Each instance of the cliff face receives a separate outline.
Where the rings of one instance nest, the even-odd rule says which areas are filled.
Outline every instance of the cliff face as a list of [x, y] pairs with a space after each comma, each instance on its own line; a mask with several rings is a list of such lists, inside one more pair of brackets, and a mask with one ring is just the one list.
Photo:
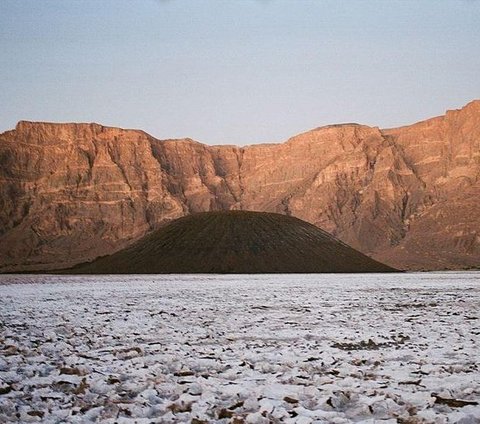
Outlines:
[[410, 269], [434, 269], [478, 266], [480, 262], [480, 147], [480, 101], [475, 101], [461, 109], [411, 126], [387, 130], [352, 124], [326, 126], [295, 136], [283, 144], [255, 145], [242, 148], [233, 146], [207, 146], [191, 140], [158, 140], [141, 131], [110, 128], [95, 124], [56, 124], [20, 122], [14, 130], [0, 134], [0, 271], [12, 271], [66, 267], [117, 251], [169, 220], [194, 212], [235, 209], [275, 212], [293, 215], [321, 227], [355, 248], [397, 268]]
[[473, 101], [460, 110], [448, 111], [445, 116], [431, 119], [411, 126], [384, 131], [402, 149], [404, 157], [423, 184], [421, 201], [412, 208], [405, 220], [406, 235], [397, 246], [377, 252], [376, 257], [393, 265], [400, 264], [417, 269], [430, 269], [480, 267], [480, 169], [480, 101]]

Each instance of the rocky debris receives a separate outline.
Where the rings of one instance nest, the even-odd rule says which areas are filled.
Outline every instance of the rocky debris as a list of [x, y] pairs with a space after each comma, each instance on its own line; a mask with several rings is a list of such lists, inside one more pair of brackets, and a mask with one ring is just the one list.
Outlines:
[[435, 399], [435, 403], [438, 404], [445, 405], [449, 406], [453, 408], [461, 408], [465, 406], [472, 405], [478, 405], [480, 404], [476, 401], [455, 399], [442, 397], [434, 393], [432, 393], [432, 397], [436, 398]]

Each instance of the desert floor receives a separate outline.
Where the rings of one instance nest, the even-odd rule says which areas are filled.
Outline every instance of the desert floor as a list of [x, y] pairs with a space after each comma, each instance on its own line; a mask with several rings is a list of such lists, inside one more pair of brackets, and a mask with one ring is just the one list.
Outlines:
[[312, 275], [190, 276], [66, 276], [0, 275], [0, 422], [125, 422], [148, 423], [152, 422], [317, 423], [381, 422], [392, 423], [480, 423], [480, 272], [446, 273]]

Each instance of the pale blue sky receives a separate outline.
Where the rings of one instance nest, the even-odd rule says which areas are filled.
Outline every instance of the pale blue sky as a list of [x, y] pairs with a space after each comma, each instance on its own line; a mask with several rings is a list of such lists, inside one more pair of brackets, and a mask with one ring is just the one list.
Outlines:
[[447, 109], [457, 108], [480, 95], [480, 1], [468, 0], [377, 0], [148, 0], [138, 1], [0, 0], [0, 131], [12, 128], [20, 119], [63, 122], [97, 122], [107, 125], [142, 129], [159, 138], [190, 137], [210, 144], [229, 143], [244, 144], [281, 141], [299, 132], [330, 123], [355, 122], [388, 127], [406, 124], [443, 113]]

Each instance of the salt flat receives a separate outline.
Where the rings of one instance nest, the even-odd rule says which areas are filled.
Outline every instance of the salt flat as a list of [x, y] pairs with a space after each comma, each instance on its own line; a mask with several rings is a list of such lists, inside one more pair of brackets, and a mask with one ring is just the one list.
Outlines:
[[0, 422], [137, 422], [204, 422], [377, 423], [480, 423], [480, 380], [480, 273], [457, 273], [327, 275], [177, 276], [0, 276]]

